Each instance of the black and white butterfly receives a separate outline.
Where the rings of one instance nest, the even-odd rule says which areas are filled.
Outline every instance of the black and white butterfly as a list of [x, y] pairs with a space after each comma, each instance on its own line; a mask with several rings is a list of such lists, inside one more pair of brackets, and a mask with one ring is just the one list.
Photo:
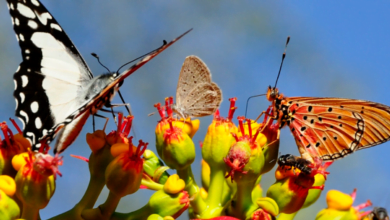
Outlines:
[[16, 116], [24, 123], [24, 136], [31, 141], [34, 151], [38, 150], [42, 143], [49, 143], [59, 134], [54, 152], [62, 152], [75, 140], [89, 116], [95, 113], [105, 105], [109, 106], [111, 99], [122, 83], [124, 79], [186, 34], [187, 32], [170, 42], [164, 45], [143, 58], [137, 63], [122, 73], [114, 73], [104, 74], [94, 78], [88, 66], [76, 48], [56, 20], [38, 0], [7, 0], [15, 33], [21, 49], [23, 60], [14, 75], [15, 90], [14, 95], [16, 102]]

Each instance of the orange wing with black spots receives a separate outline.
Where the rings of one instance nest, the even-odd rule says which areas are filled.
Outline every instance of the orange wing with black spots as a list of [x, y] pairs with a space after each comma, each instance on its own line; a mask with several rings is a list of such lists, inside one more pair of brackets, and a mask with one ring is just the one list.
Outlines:
[[313, 157], [319, 157], [324, 160], [333, 160], [341, 158], [348, 154], [358, 150], [374, 146], [390, 140], [390, 107], [377, 103], [368, 101], [337, 98], [290, 97], [292, 98], [283, 98], [288, 104], [288, 111], [290, 120], [286, 123], [290, 128], [298, 146], [300, 152], [303, 156], [307, 153]]

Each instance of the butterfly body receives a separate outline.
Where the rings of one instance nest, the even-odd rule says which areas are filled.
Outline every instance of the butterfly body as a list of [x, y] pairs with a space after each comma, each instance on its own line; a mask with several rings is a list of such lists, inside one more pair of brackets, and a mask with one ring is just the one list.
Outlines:
[[8, 6], [17, 40], [21, 49], [23, 61], [19, 66], [14, 75], [15, 88], [14, 95], [16, 102], [16, 116], [24, 123], [24, 136], [31, 141], [33, 150], [37, 151], [43, 142], [49, 143], [60, 133], [54, 152], [60, 152], [64, 150], [75, 140], [89, 116], [95, 113], [104, 106], [110, 106], [110, 101], [126, 77], [130, 75], [179, 39], [189, 31], [152, 52], [122, 73], [110, 73], [94, 77], [86, 63], [69, 38], [54, 18], [38, 0], [7, 0]]
[[368, 101], [360, 100], [337, 98], [290, 97], [285, 97], [279, 93], [277, 88], [273, 88], [269, 87], [267, 94], [267, 99], [272, 102], [273, 111], [271, 117], [277, 121], [280, 129], [286, 126], [289, 127], [295, 139], [302, 157], [311, 161], [313, 157], [318, 157], [325, 161], [339, 159], [355, 151], [377, 145], [385, 142], [390, 139], [390, 107], [382, 104]]
[[188, 116], [195, 117], [201, 117], [213, 114], [219, 107], [222, 100], [222, 92], [216, 83], [212, 82], [210, 71], [204, 62], [199, 58], [195, 56], [187, 56], [184, 62], [180, 73], [176, 93], [176, 103], [173, 107], [173, 109], [177, 114], [183, 118], [187, 118]]

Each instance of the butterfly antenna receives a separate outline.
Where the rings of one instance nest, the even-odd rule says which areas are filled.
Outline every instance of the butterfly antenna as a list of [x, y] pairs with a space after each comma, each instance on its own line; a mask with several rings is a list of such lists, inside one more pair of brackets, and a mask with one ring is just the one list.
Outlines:
[[141, 56], [126, 63], [119, 67], [119, 69], [115, 72], [118, 73], [119, 73], [120, 69], [129, 64], [130, 63], [131, 63], [150, 54], [158, 50], [162, 47], [166, 45], [167, 43], [167, 41], [165, 40], [163, 40], [163, 45], [159, 47], [158, 48], [151, 51]]
[[280, 75], [283, 63], [284, 60], [286, 56], [286, 52], [287, 46], [290, 40], [290, 36], [287, 37], [287, 38], [284, 52], [282, 56], [282, 59], [279, 71], [275, 84], [274, 88], [276, 88], [277, 83]]
[[249, 101], [251, 98], [262, 96], [267, 95], [265, 94], [259, 94], [261, 95], [257, 95], [251, 96], [247, 99], [245, 113], [245, 119], [247, 115], [247, 112]]
[[95, 53], [91, 53], [92, 56], [96, 58], [101, 66], [102, 66], [106, 69], [107, 69], [109, 73], [111, 72], [107, 67], [100, 62], [100, 60], [99, 56]]

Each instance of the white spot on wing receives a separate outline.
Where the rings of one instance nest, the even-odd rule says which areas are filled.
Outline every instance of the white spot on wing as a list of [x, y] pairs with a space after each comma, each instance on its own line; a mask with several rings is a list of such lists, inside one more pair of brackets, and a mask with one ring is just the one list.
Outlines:
[[38, 26], [38, 25], [35, 21], [31, 20], [28, 21], [28, 27], [29, 25], [32, 29], [36, 29]]
[[35, 101], [31, 103], [30, 107], [32, 112], [34, 113], [38, 112], [39, 106], [37, 101]]
[[25, 59], [28, 60], [31, 58], [28, 56], [27, 55]]
[[38, 116], [35, 120], [35, 125], [37, 129], [40, 129], [42, 127], [42, 123], [40, 118]]
[[28, 77], [26, 75], [22, 75], [21, 77], [22, 81], [22, 87], [23, 87], [27, 86], [28, 82]]
[[52, 17], [48, 12], [44, 12], [46, 13], [43, 13], [39, 15], [38, 16], [39, 21], [44, 25], [48, 24], [47, 23], [47, 20], [50, 19], [52, 19]]
[[28, 49], [26, 49], [25, 52], [26, 54], [30, 54], [30, 50]]
[[22, 109], [19, 113], [22, 117], [23, 116], [26, 122], [27, 124], [29, 120], [29, 119], [28, 115], [26, 113], [26, 111], [25, 113]]
[[68, 122], [68, 123], [72, 121], [72, 119], [68, 118], [64, 121], [67, 122]]
[[19, 41], [19, 38], [17, 34], [16, 35], [17, 41]]
[[19, 104], [17, 99], [15, 98], [16, 105], [15, 110], [18, 108], [18, 104]]
[[26, 132], [26, 135], [32, 139], [32, 144], [35, 144], [35, 134], [32, 132]]
[[18, 26], [20, 25], [19, 19], [17, 18], [15, 18], [14, 21], [15, 25]]
[[33, 19], [35, 18], [35, 14], [34, 13], [31, 9], [19, 2], [17, 4], [17, 9], [21, 15], [23, 15], [25, 17]]
[[20, 67], [19, 65], [16, 71], [17, 72], [19, 72], [20, 68]]
[[31, 72], [31, 69], [29, 68], [28, 67], [27, 72]]
[[25, 97], [24, 93], [21, 92], [19, 95], [21, 99], [21, 103], [23, 103], [25, 99]]
[[23, 35], [21, 34], [19, 34], [19, 37], [21, 41], [24, 41], [25, 40]]
[[23, 126], [23, 128], [25, 128], [25, 124], [24, 120], [20, 117], [16, 117], [22, 122]]
[[62, 31], [61, 27], [57, 24], [53, 23], [50, 24], [51, 28], [56, 29], [60, 31]]
[[18, 89], [17, 88], [17, 82], [14, 78], [14, 85], [15, 89], [14, 90]]
[[36, 0], [31, 0], [31, 4], [32, 2], [35, 6], [39, 6], [40, 5], [38, 1]]
[[47, 135], [48, 131], [47, 129], [43, 129], [42, 131], [42, 135], [45, 136]]

